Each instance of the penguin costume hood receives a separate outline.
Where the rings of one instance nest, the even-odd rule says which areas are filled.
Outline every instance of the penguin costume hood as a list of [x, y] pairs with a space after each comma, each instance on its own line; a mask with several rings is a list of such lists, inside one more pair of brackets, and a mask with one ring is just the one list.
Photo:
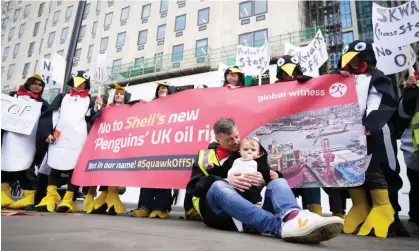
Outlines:
[[238, 66], [234, 66], [225, 70], [224, 75], [224, 82], [223, 87], [226, 87], [229, 83], [227, 81], [227, 75], [230, 73], [234, 73], [238, 74], [239, 78], [239, 86], [245, 86], [245, 75], [243, 74]]
[[167, 82], [155, 82], [157, 85], [155, 93], [155, 98], [153, 99], [158, 99], [159, 97], [158, 92], [159, 94], [160, 88], [165, 87], [169, 90], [168, 91], [167, 95], [174, 94], [176, 91], [175, 86], [174, 86]]
[[71, 77], [67, 83], [70, 87], [72, 87], [76, 88], [81, 85], [81, 84], [86, 83], [86, 89], [89, 90], [90, 90], [90, 76], [87, 72], [83, 71], [78, 71], [71, 73]]
[[[376, 67], [377, 62], [373, 48], [372, 44], [360, 40], [356, 40], [351, 43], [345, 46], [342, 52], [342, 55], [338, 63], [338, 69], [348, 69], [352, 73], [364, 73], [368, 66], [372, 67]], [[353, 69], [349, 64], [353, 58], [357, 57], [362, 61], [359, 69]]]
[[287, 80], [284, 80], [282, 76], [283, 76], [284, 73], [293, 78], [293, 80], [296, 80], [300, 83], [302, 83], [306, 82], [312, 78], [312, 77], [304, 75], [302, 69], [300, 65], [297, 57], [293, 57], [289, 55], [285, 55], [278, 59], [277, 64], [277, 71], [276, 78], [279, 80], [276, 82], [287, 82]]

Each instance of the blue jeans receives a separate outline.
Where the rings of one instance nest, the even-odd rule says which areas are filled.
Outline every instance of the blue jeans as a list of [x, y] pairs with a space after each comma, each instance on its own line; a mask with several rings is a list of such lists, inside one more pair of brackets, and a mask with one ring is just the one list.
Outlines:
[[274, 179], [267, 186], [265, 197], [266, 199], [270, 199], [274, 210], [277, 215], [275, 215], [257, 206], [246, 200], [229, 184], [223, 181], [217, 181], [212, 185], [207, 194], [207, 203], [214, 213], [218, 215], [230, 216], [240, 221], [244, 224], [257, 230], [263, 233], [267, 233], [278, 236], [281, 236], [281, 226], [283, 218], [291, 212], [295, 210], [301, 210], [297, 203], [293, 193], [292, 192], [285, 179]]

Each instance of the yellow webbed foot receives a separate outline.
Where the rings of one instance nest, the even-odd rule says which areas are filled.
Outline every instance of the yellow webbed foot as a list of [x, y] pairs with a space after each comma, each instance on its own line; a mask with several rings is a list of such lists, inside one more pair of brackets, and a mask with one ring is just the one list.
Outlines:
[[98, 197], [93, 201], [93, 211], [90, 213], [95, 214], [105, 214], [106, 212], [107, 207], [106, 204], [106, 198], [108, 193], [107, 189], [106, 191], [102, 191]]
[[150, 213], [149, 218], [156, 218], [165, 219], [169, 217], [169, 212], [167, 211], [164, 212], [160, 210], [154, 210]]
[[121, 201], [117, 190], [119, 189], [116, 187], [109, 187], [108, 189], [108, 193], [106, 199], [107, 209], [107, 213], [109, 213], [112, 211], [113, 211], [118, 214], [126, 212], [126, 208], [124, 204]]
[[309, 204], [308, 207], [309, 211], [318, 215], [322, 216], [322, 209], [321, 205], [317, 204]]
[[137, 208], [139, 209], [131, 210], [129, 213], [130, 216], [135, 217], [148, 217], [150, 216], [150, 212], [147, 209], [143, 208]]
[[359, 189], [349, 189], [349, 193], [353, 203], [352, 207], [344, 219], [344, 223], [343, 232], [347, 234], [353, 234], [360, 225], [366, 220], [368, 215], [370, 211], [370, 208], [365, 190], [361, 188]]
[[90, 213], [93, 211], [93, 205], [94, 199], [93, 195], [88, 193], [85, 197], [83, 205], [83, 211], [84, 211], [89, 214]]
[[67, 213], [74, 212], [78, 211], [75, 201], [73, 201], [74, 192], [66, 191], [66, 192], [59, 206], [56, 211], [56, 212], [61, 213]]
[[49, 185], [47, 188], [47, 195], [43, 198], [39, 204], [34, 207], [36, 207], [38, 211], [43, 211], [54, 212], [56, 208], [56, 203], [61, 200], [61, 198], [57, 191], [57, 187], [53, 185]]
[[1, 208], [7, 207], [14, 203], [15, 202], [11, 197], [11, 189], [9, 183], [1, 183]]
[[191, 209], [187, 212], [185, 212], [185, 220], [196, 221], [201, 221], [202, 219], [202, 218], [194, 208]]
[[370, 234], [373, 229], [376, 237], [383, 238], [387, 238], [388, 232], [390, 226], [394, 221], [394, 210], [389, 200], [388, 193], [387, 189], [378, 189], [370, 191], [373, 204], [371, 211], [363, 225], [362, 225], [358, 234], [360, 236], [365, 236]]
[[34, 204], [35, 194], [35, 190], [23, 190], [23, 198], [15, 202], [8, 207], [8, 208], [15, 209], [23, 209], [27, 207], [35, 205]]

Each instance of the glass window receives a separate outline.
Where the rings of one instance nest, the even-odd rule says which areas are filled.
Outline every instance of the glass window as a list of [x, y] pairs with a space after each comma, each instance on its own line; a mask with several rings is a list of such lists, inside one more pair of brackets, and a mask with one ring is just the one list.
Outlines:
[[266, 37], [267, 39], [267, 30], [265, 29], [266, 30], [255, 31], [254, 34], [254, 45], [252, 46], [259, 47], [257, 46], [262, 46], [264, 44], [265, 40]]
[[73, 6], [69, 6], [68, 8], [67, 6], [66, 14], [66, 18], [70, 18], [72, 16]]
[[75, 57], [75, 59], [77, 62], [80, 58], [81, 52], [81, 48], [77, 48], [79, 49], [76, 49], [74, 59]]
[[146, 44], [147, 40], [147, 38], [148, 30], [143, 30], [139, 32], [138, 38], [137, 45], [141, 45]]
[[79, 31], [79, 39], [82, 39], [84, 37], [86, 28], [86, 25], [85, 25], [81, 26], [81, 27]]
[[118, 32], [117, 38], [116, 47], [120, 47], [124, 46], [125, 40], [126, 32], [120, 32], [119, 34]]
[[185, 28], [186, 19], [186, 15], [180, 15], [182, 16], [177, 16], [175, 22], [175, 32], [184, 30]]
[[34, 30], [33, 33], [36, 34], [38, 32], [40, 24], [40, 22], [36, 22], [34, 26]]
[[102, 1], [97, 1], [96, 10], [96, 11], [100, 11], [101, 7], [101, 5]]
[[19, 54], [20, 48], [20, 43], [19, 43], [15, 45], [13, 55], [17, 56]]
[[353, 32], [346, 32], [342, 34], [343, 40], [344, 45], [346, 45], [354, 41], [354, 37]]
[[35, 43], [36, 42], [31, 42], [28, 50], [28, 53], [32, 53], [34, 51]]
[[68, 34], [68, 32], [69, 28], [67, 27], [62, 29], [61, 38], [59, 39], [64, 40], [65, 40]]
[[198, 25], [200, 25], [207, 24], [209, 21], [209, 16], [210, 8], [204, 8], [206, 9], [202, 9], [198, 11]]
[[2, 28], [5, 28], [7, 26], [8, 22], [8, 18], [3, 18], [2, 21]]
[[[352, 23], [351, 10], [350, 1], [348, 0], [341, 0], [340, 3], [341, 18], [342, 24], [342, 28], [347, 28], [352, 27]], [[368, 12], [371, 13], [371, 12], [372, 11]]]
[[24, 32], [26, 24], [24, 23], [25, 24], [21, 24], [19, 31], [19, 36], [22, 36]]
[[55, 12], [54, 15], [53, 19], [53, 23], [57, 23], [59, 20], [60, 14], [60, 10], [59, 10]]
[[11, 64], [9, 67], [8, 72], [7, 76], [8, 74], [8, 76], [12, 76], [13, 72], [14, 72], [15, 64]]
[[106, 38], [102, 38], [101, 41], [100, 48], [100, 52], [103, 52], [107, 50], [108, 43], [109, 37], [104, 37]]
[[30, 63], [26, 63], [24, 66], [23, 73], [23, 75], [27, 75], [29, 71], [30, 67]]
[[184, 45], [182, 44], [180, 45], [173, 46], [172, 53], [172, 62], [177, 62], [182, 61], [183, 57], [183, 49]]
[[259, 15], [267, 12], [268, 10], [268, 5], [267, 0], [255, 0], [254, 3], [254, 15]]
[[248, 46], [252, 46], [253, 44], [253, 34], [251, 33], [245, 33], [247, 34], [243, 34], [239, 35], [239, 44], [241, 45]]
[[45, 3], [41, 3], [38, 10], [38, 14], [42, 14], [43, 12], [43, 10]]
[[87, 3], [84, 10], [84, 16], [87, 16], [89, 14], [90, 10], [90, 8], [91, 4], [89, 3]]
[[94, 45], [90, 45], [88, 51], [88, 55], [87, 56], [88, 58], [92, 58], [93, 50]]
[[30, 11], [31, 4], [27, 5], [26, 4], [24, 11], [24, 15], [25, 17], [29, 15]]
[[5, 48], [3, 52], [3, 58], [7, 58], [9, 54], [10, 48], [9, 46]]
[[130, 7], [128, 7], [130, 6], [126, 7], [121, 10], [121, 14], [120, 21], [126, 21], [128, 19], [129, 15]]
[[55, 36], [55, 30], [53, 33], [52, 31], [49, 35], [48, 40], [48, 44], [52, 44], [54, 42]]
[[165, 38], [165, 34], [166, 24], [165, 24], [158, 26], [157, 33], [157, 40], [163, 40]]
[[205, 56], [207, 55], [208, 45], [208, 40], [207, 38], [205, 39], [197, 40], [196, 43], [196, 48], [195, 57], [200, 57]]
[[112, 75], [119, 73], [120, 67], [122, 60], [123, 59], [116, 59], [118, 60], [114, 60], [112, 66]]
[[141, 17], [142, 19], [146, 19], [149, 18], [150, 14], [151, 6], [151, 4], [147, 4], [147, 5], [142, 6], [142, 13]]
[[168, 11], [168, 0], [161, 0], [160, 7], [160, 13], [164, 13]]
[[134, 62], [134, 68], [138, 69], [139, 68], [143, 68], [144, 66], [144, 57], [139, 57], [141, 58], [136, 58]]
[[252, 16], [252, 3], [250, 1], [246, 2], [240, 3], [239, 8], [240, 14], [240, 19], [246, 18]]
[[259, 47], [263, 45], [265, 41], [265, 37], [267, 40], [268, 35], [267, 33], [267, 29], [263, 29], [265, 30], [261, 30], [253, 32], [243, 34], [239, 35], [239, 44], [242, 45], [255, 47]]
[[112, 22], [113, 12], [109, 12], [111, 13], [107, 13], [106, 16], [105, 14], [104, 25], [107, 26], [111, 25]]
[[38, 64], [38, 60], [36, 60], [34, 70], [34, 75], [36, 73]]
[[16, 27], [11, 28], [9, 31], [9, 35], [8, 36], [10, 40], [14, 35], [15, 29], [15, 28]]
[[96, 20], [93, 24], [92, 30], [92, 34], [96, 34], [97, 29], [97, 25], [98, 23]]
[[64, 56], [64, 50], [61, 50], [57, 52], [58, 55], [63, 56]]
[[19, 16], [20, 10], [21, 9], [16, 9], [14, 13], [14, 20], [17, 20]]

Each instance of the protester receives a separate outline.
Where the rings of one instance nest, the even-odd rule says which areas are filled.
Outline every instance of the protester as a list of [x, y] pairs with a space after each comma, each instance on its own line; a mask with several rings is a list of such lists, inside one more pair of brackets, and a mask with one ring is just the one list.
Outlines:
[[[13, 209], [21, 209], [31, 207], [35, 204], [36, 179], [34, 158], [37, 152], [35, 143], [38, 120], [37, 119], [31, 133], [26, 135], [9, 131], [1, 131], [2, 143], [2, 148], [1, 161], [2, 165], [1, 178], [2, 188], [1, 207], [7, 207]], [[40, 74], [36, 74], [27, 79], [23, 86], [21, 86], [17, 92], [12, 95], [18, 99], [33, 103], [39, 102], [43, 104], [40, 111], [30, 111], [34, 113], [37, 112], [43, 113], [48, 107], [48, 103], [41, 97], [45, 87], [45, 83]], [[10, 184], [18, 180], [20, 186], [23, 190], [23, 198], [15, 202], [11, 197]]]
[[234, 66], [227, 69], [224, 74], [224, 82], [223, 87], [227, 87], [231, 89], [245, 87], [245, 76], [240, 70], [238, 66]]
[[[358, 235], [362, 236], [371, 235], [382, 238], [403, 234], [403, 227], [398, 217], [399, 206], [397, 193], [402, 186], [402, 181], [399, 175], [400, 169], [397, 159], [396, 136], [394, 132], [392, 118], [397, 107], [397, 99], [390, 79], [385, 76], [381, 71], [376, 68], [376, 60], [372, 44], [357, 40], [344, 47], [338, 66], [342, 70], [344, 75], [355, 74], [359, 104], [363, 117], [362, 122], [365, 128], [365, 133], [367, 137], [367, 153], [373, 155], [365, 175], [365, 184], [361, 187], [348, 189], [353, 205], [345, 218], [344, 232], [350, 234], [356, 233], [359, 227]], [[371, 209], [367, 193], [368, 192], [372, 201]]]
[[[141, 188], [138, 205], [137, 209], [130, 211], [130, 216], [137, 217], [144, 217], [165, 219], [169, 217], [169, 214], [171, 210], [172, 198], [172, 193], [171, 189], [144, 188]], [[166, 82], [156, 82], [157, 86], [155, 94], [155, 99], [167, 97], [169, 95], [175, 93], [175, 87]]]
[[[69, 94], [61, 93], [56, 97], [47, 110], [41, 115], [38, 126], [37, 139], [37, 149], [47, 150], [48, 152], [46, 163], [51, 169], [48, 181], [47, 194], [36, 207], [41, 211], [55, 212], [56, 204], [61, 198], [56, 189], [60, 183], [61, 173], [69, 173], [67, 190], [56, 212], [73, 212], [77, 210], [75, 202], [78, 186], [71, 183], [71, 179], [74, 168], [90, 129], [93, 123], [93, 115], [102, 104], [101, 98], [95, 100], [89, 95], [90, 85], [90, 78], [89, 74], [83, 71], [78, 71], [73, 73], [71, 78], [67, 83], [71, 88]], [[38, 159], [38, 164], [41, 164], [42, 159]]]
[[194, 196], [194, 206], [203, 218], [206, 225], [214, 228], [226, 230], [236, 230], [232, 218], [237, 219], [247, 226], [253, 228], [262, 233], [268, 233], [282, 238], [287, 241], [307, 243], [316, 243], [333, 238], [339, 234], [342, 229], [343, 223], [342, 219], [335, 217], [324, 218], [310, 212], [301, 211], [286, 181], [281, 178], [270, 181], [267, 185], [266, 196], [271, 199], [276, 215], [266, 211], [243, 198], [235, 189], [246, 191], [253, 186], [264, 186], [265, 182], [262, 175], [258, 172], [241, 176], [241, 174], [233, 174], [226, 176], [235, 158], [229, 158], [232, 154], [236, 154], [239, 149], [240, 135], [234, 120], [222, 118], [215, 123], [213, 129], [217, 143], [206, 150], [201, 150], [192, 168], [192, 174], [187, 186], [187, 193]]

